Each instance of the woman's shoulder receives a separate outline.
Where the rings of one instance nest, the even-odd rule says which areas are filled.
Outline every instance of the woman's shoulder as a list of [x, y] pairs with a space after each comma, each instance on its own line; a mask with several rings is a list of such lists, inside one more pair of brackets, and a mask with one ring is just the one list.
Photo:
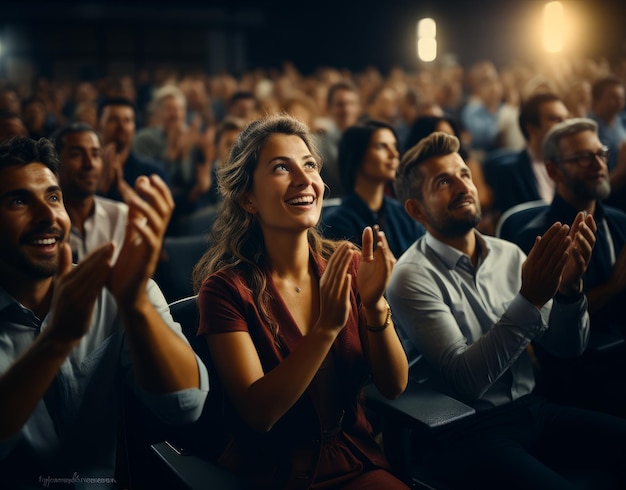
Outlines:
[[212, 273], [204, 280], [200, 291], [200, 295], [223, 293], [230, 291], [242, 296], [249, 292], [249, 288], [245, 279], [241, 272], [235, 269], [222, 269]]

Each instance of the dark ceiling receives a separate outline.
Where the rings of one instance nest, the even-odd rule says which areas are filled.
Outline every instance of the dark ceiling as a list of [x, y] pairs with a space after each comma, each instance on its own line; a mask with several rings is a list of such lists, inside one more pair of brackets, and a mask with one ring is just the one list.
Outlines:
[[[244, 51], [248, 67], [277, 65], [286, 60], [292, 60], [305, 72], [322, 65], [354, 69], [372, 65], [387, 69], [397, 64], [411, 69], [417, 65], [415, 53], [415, 23], [422, 16], [432, 16], [437, 19], [440, 53], [452, 53], [465, 65], [483, 57], [503, 64], [513, 59], [535, 56], [536, 33], [531, 30], [538, 19], [543, 2], [532, 0], [505, 0], [443, 1], [395, 0], [371, 2], [350, 0], [305, 2], [280, 0], [275, 2], [210, 0], [201, 1], [151, 2], [144, 0], [110, 0], [86, 2], [3, 2], [0, 30], [16, 25], [26, 28], [35, 46], [53, 41], [61, 47], [63, 39], [80, 28], [99, 32], [100, 43], [109, 43], [106, 33], [121, 29], [134, 32], [134, 42], [146, 32], [162, 30], [164, 36], [179, 37], [178, 32], [190, 37], [196, 32], [219, 32]], [[577, 10], [583, 29], [578, 35], [577, 55], [617, 57], [626, 53], [626, 0], [571, 0], [563, 2], [566, 9]], [[185, 56], [185, 39], [176, 41], [182, 51], [173, 55]], [[169, 56], [165, 48], [163, 57]]]

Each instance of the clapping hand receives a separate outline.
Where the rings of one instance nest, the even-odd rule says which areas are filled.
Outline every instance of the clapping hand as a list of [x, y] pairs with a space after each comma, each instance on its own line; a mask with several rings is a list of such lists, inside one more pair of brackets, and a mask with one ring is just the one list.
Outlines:
[[[363, 232], [362, 237], [362, 242], [361, 259], [357, 277], [357, 286], [363, 303], [366, 308], [374, 308], [382, 297], [390, 278], [396, 260], [390, 249], [384, 233], [376, 225], [373, 227], [366, 227]], [[376, 246], [373, 245], [376, 240]]]
[[166, 183], [156, 174], [149, 177], [143, 175], [137, 179], [134, 190], [124, 181], [121, 186], [122, 195], [129, 208], [129, 213], [125, 239], [107, 285], [119, 304], [132, 304], [145, 290], [146, 283], [155, 271], [159, 258], [165, 233], [174, 208], [174, 202], [170, 191]]
[[559, 289], [559, 292], [564, 295], [572, 295], [580, 292], [582, 288], [581, 281], [581, 277], [586, 270], [589, 263], [596, 240], [595, 234], [597, 230], [597, 227], [593, 216], [584, 212], [579, 212], [576, 217], [569, 232], [569, 235], [572, 241], [570, 247], [568, 260], [565, 265]]
[[78, 342], [88, 332], [96, 300], [109, 275], [114, 247], [112, 242], [102, 245], [87, 256], [76, 266], [72, 266], [72, 258], [69, 243], [65, 242], [62, 246], [59, 256], [59, 264], [55, 278], [51, 310], [52, 314], [49, 327], [44, 330], [44, 336], [68, 342]]

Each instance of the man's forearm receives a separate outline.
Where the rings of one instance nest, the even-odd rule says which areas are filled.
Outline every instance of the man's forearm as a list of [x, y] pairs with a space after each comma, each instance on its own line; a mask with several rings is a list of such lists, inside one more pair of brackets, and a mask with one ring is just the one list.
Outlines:
[[0, 439], [6, 439], [17, 433], [27, 421], [50, 386], [61, 366], [77, 343], [48, 339], [43, 332], [0, 378], [0, 429]]
[[146, 296], [136, 307], [121, 309], [120, 313], [126, 330], [135, 373], [142, 388], [148, 392], [157, 393], [169, 393], [191, 388], [199, 388], [199, 374], [196, 358], [190, 346], [173, 331], [167, 325]]

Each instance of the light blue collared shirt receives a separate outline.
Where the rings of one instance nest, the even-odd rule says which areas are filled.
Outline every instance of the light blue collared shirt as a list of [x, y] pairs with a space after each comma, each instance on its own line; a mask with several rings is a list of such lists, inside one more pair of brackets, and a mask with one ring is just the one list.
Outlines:
[[[190, 423], [198, 419], [202, 411], [209, 387], [207, 369], [196, 355], [201, 387], [162, 395], [151, 394], [142, 390], [134, 378], [131, 355], [115, 300], [104, 288], [96, 304], [90, 328], [62, 365], [53, 383], [21, 430], [8, 440], [0, 441], [0, 487], [10, 482], [18, 488], [44, 488], [46, 478], [70, 480], [75, 484], [63, 483], [63, 488], [97, 489], [114, 487], [105, 481], [114, 477], [117, 436], [122, 407], [124, 383], [129, 383], [141, 399], [164, 421], [174, 424]], [[5, 372], [48, 324], [51, 312], [42, 321], [0, 288], [0, 373]], [[155, 282], [149, 281], [148, 297], [167, 325], [184, 339], [180, 325], [172, 320], [166, 300]]]
[[526, 346], [535, 339], [552, 353], [564, 357], [580, 355], [586, 346], [589, 330], [586, 297], [568, 305], [551, 300], [540, 311], [519, 294], [521, 286], [521, 269], [526, 256], [515, 244], [475, 232], [481, 254], [478, 266], [474, 268], [468, 256], [427, 234], [418, 240], [403, 254], [395, 265], [386, 295], [392, 308], [395, 324], [408, 356], [412, 376], [423, 382], [427, 380], [443, 391], [478, 407], [502, 405], [531, 392], [535, 385], [532, 361]]

